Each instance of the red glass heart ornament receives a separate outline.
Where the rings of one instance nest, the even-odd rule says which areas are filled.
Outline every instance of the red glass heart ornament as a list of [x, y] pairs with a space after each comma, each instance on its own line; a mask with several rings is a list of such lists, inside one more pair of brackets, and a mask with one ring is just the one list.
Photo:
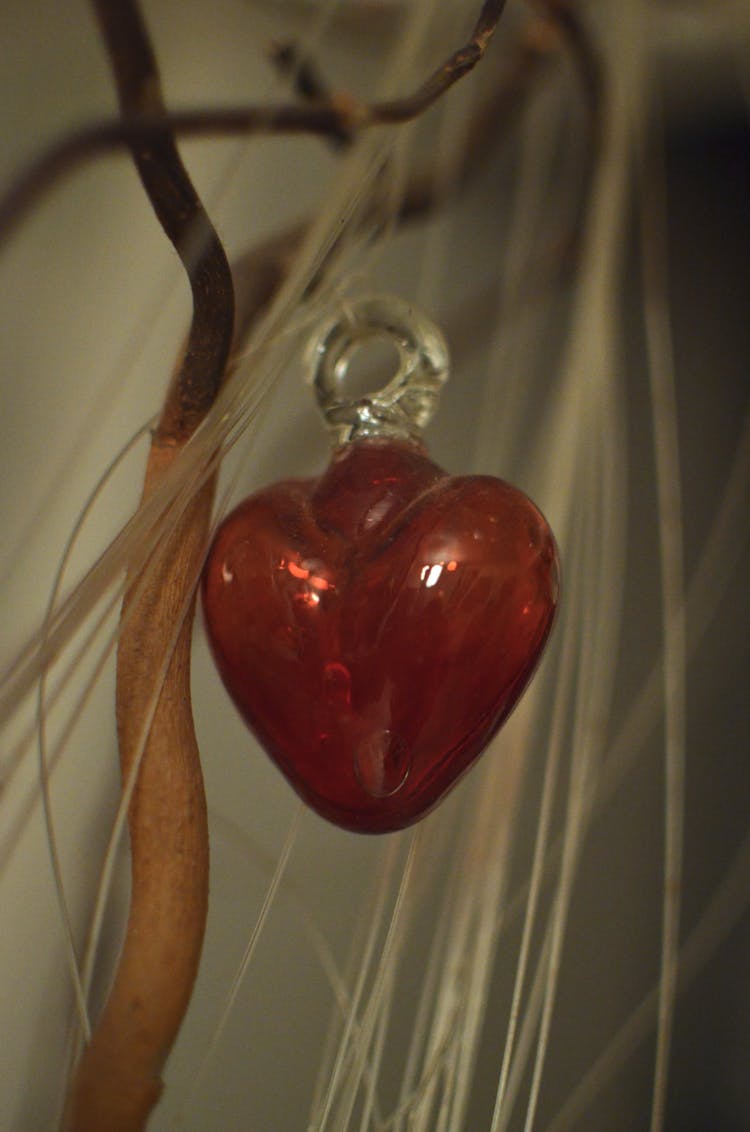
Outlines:
[[430, 460], [423, 446], [412, 438], [380, 436], [355, 437], [335, 450], [329, 467], [320, 478], [282, 481], [247, 498], [219, 527], [203, 575], [203, 605], [208, 636], [222, 680], [249, 727], [298, 793], [322, 816], [345, 828], [365, 832], [385, 832], [405, 827], [427, 813], [473, 764], [516, 704], [538, 661], [552, 625], [558, 598], [559, 568], [555, 539], [543, 516], [523, 493], [499, 479], [483, 476], [450, 476]]
[[223, 682], [249, 726], [300, 795], [323, 816], [349, 829], [381, 833], [406, 826], [430, 811], [477, 758], [516, 703], [534, 669], [551, 628], [558, 595], [558, 560], [552, 532], [535, 506], [516, 488], [487, 476], [447, 476], [415, 444], [363, 439], [339, 449], [322, 478], [278, 483], [248, 498], [225, 520], [216, 536], [204, 575], [203, 601], [210, 642]]

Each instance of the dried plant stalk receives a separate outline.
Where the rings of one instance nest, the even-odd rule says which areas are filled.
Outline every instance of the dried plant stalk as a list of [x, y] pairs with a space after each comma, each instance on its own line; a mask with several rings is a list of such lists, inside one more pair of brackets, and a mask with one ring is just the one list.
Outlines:
[[[117, 723], [123, 783], [136, 776], [130, 811], [132, 894], [124, 945], [106, 1007], [76, 1072], [66, 1118], [68, 1128], [77, 1132], [142, 1129], [162, 1090], [161, 1073], [189, 1003], [202, 948], [208, 905], [208, 832], [205, 796], [190, 701], [190, 656], [195, 590], [210, 522], [214, 490], [213, 476], [197, 493], [149, 565], [145, 579], [131, 578], [123, 606], [117, 665]], [[213, 402], [224, 375], [233, 333], [234, 299], [231, 275], [224, 251], [183, 166], [169, 132], [133, 147], [133, 157], [151, 204], [186, 268], [193, 296], [193, 318], [184, 356], [171, 387], [150, 449], [143, 499], [155, 489]], [[111, 60], [122, 110], [126, 114], [163, 111], [158, 71], [148, 35], [135, 0], [93, 0]]]
[[[125, 1131], [143, 1127], [161, 1092], [161, 1072], [187, 1008], [199, 962], [207, 910], [208, 880], [208, 828], [200, 761], [190, 707], [190, 657], [194, 582], [201, 563], [213, 500], [213, 483], [206, 484], [194, 498], [149, 571], [149, 588], [124, 602], [125, 625], [119, 645], [117, 717], [123, 776], [126, 780], [141, 743], [144, 722], [149, 720], [153, 695], [176, 623], [181, 626], [150, 727], [129, 814], [132, 860], [132, 896], [126, 937], [114, 984], [104, 1011], [78, 1069], [70, 1101], [66, 1126], [79, 1132]], [[178, 448], [154, 444], [150, 454], [144, 495], [149, 495], [173, 460]]]

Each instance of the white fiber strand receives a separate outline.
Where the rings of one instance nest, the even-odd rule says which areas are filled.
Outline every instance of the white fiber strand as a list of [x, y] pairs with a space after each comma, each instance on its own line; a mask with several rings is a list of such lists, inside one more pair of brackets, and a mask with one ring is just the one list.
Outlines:
[[175, 1117], [173, 1127], [177, 1129], [182, 1126], [191, 1105], [195, 1100], [203, 1083], [207, 1071], [215, 1055], [239, 995], [256, 947], [266, 923], [284, 875], [296, 841], [302, 817], [302, 805], [298, 802], [278, 858], [277, 864], [242, 957], [233, 978], [211, 1037], [193, 1078], [192, 1084]]
[[664, 885], [660, 983], [656, 1055], [650, 1132], [661, 1132], [664, 1125], [678, 963], [684, 810], [686, 682], [686, 630], [682, 556], [682, 511], [673, 352], [668, 302], [667, 252], [665, 238], [667, 218], [666, 173], [663, 164], [658, 95], [654, 95], [655, 136], [647, 157], [643, 137], [639, 151], [640, 197], [646, 340], [652, 407], [653, 437], [658, 505], [664, 645], [663, 656], [665, 744], [665, 818]]

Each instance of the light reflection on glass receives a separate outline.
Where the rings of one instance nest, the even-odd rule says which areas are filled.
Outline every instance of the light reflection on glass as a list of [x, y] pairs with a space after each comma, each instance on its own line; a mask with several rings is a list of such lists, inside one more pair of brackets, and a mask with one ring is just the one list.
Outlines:
[[320, 604], [319, 591], [322, 592], [336, 589], [331, 581], [320, 574], [314, 572], [315, 564], [306, 565], [302, 562], [295, 561], [291, 559], [282, 558], [278, 565], [278, 570], [287, 570], [292, 577], [302, 582], [306, 582], [307, 586], [301, 589], [295, 596], [295, 600], [313, 608]]
[[447, 562], [443, 561], [433, 564], [427, 564], [423, 566], [420, 574], [420, 578], [425, 584], [425, 588], [431, 588], [436, 585], [444, 569], [448, 572], [453, 572], [457, 569], [458, 563], [455, 559]]

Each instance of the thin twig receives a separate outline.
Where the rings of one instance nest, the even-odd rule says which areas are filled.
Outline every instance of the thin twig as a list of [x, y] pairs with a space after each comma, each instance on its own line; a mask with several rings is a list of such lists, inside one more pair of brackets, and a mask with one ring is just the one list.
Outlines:
[[[179, 255], [189, 279], [193, 301], [192, 323], [186, 349], [173, 389], [169, 393], [157, 431], [160, 440], [177, 444], [191, 435], [215, 399], [224, 371], [233, 334], [234, 300], [231, 271], [223, 249], [180, 158], [173, 138], [162, 130], [157, 136], [132, 145], [133, 158], [153, 210]], [[165, 114], [156, 62], [136, 0], [92, 0], [112, 63], [123, 117], [136, 117], [144, 113]]]
[[603, 64], [587, 25], [578, 11], [574, 0], [528, 0], [529, 6], [542, 15], [537, 27], [542, 38], [549, 39], [550, 31], [559, 42], [559, 46], [569, 57], [577, 77], [583, 101], [584, 120], [583, 157], [580, 174], [580, 189], [576, 199], [576, 208], [566, 229], [551, 250], [550, 261], [568, 267], [576, 265], [585, 226], [592, 186], [600, 155], [606, 114], [607, 86]]
[[465, 45], [448, 57], [415, 92], [403, 98], [371, 104], [361, 103], [351, 96], [339, 97], [327, 104], [296, 104], [273, 107], [238, 107], [192, 110], [170, 113], [154, 113], [147, 103], [125, 120], [105, 121], [72, 133], [50, 148], [20, 176], [0, 201], [0, 244], [5, 240], [40, 197], [73, 167], [93, 157], [123, 148], [158, 146], [170, 137], [227, 137], [251, 134], [310, 134], [335, 137], [380, 125], [401, 124], [419, 116], [476, 66], [483, 57], [507, 0], [485, 0], [471, 36]]
[[588, 124], [590, 148], [594, 162], [598, 156], [602, 138], [607, 87], [603, 65], [588, 28], [577, 9], [574, 0], [530, 0], [531, 5], [542, 13], [558, 30], [571, 57], [580, 82]]
[[[321, 76], [312, 58], [301, 53], [292, 41], [273, 41], [268, 48], [269, 58], [281, 74], [291, 79], [294, 91], [306, 102], [322, 105], [336, 102], [336, 95]], [[354, 136], [350, 130], [341, 130], [331, 135], [330, 140], [334, 147], [343, 149], [350, 145]]]

